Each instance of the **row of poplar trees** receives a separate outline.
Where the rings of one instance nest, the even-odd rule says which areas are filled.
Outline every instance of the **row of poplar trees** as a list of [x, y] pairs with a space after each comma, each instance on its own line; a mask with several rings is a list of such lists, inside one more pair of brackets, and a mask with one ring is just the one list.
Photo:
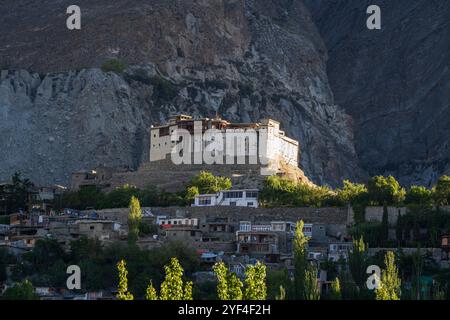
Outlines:
[[[297, 300], [320, 300], [321, 294], [318, 279], [318, 268], [316, 264], [308, 260], [308, 244], [309, 238], [304, 235], [303, 230], [304, 225], [303, 221], [298, 221], [293, 242], [294, 270], [293, 277], [287, 277], [285, 282], [286, 288], [281, 285], [276, 299], [283, 300], [287, 298]], [[243, 282], [234, 272], [229, 271], [222, 261], [212, 267], [218, 281], [217, 288], [217, 295], [220, 300], [265, 300], [267, 296], [266, 273], [266, 266], [260, 262], [253, 266], [249, 266], [245, 272], [245, 278]], [[176, 258], [172, 258], [169, 265], [165, 266], [165, 278], [158, 293], [151, 282], [148, 285], [145, 298], [149, 300], [192, 300], [192, 282], [183, 282], [183, 269]], [[381, 279], [376, 279], [379, 285], [375, 292], [376, 300], [398, 300], [400, 296], [400, 280], [395, 262], [395, 256], [393, 252], [387, 252], [385, 259], [386, 268], [382, 272]], [[349, 271], [359, 292], [366, 291], [367, 248], [362, 238], [354, 243], [354, 248], [349, 254]], [[138, 199], [134, 197], [130, 201], [129, 226], [129, 243], [135, 243], [138, 237], [142, 214]], [[119, 273], [119, 282], [117, 298], [121, 300], [134, 300], [134, 296], [127, 289], [127, 276], [126, 263], [123, 259], [117, 265]], [[328, 297], [337, 300], [342, 299], [340, 279], [337, 277], [331, 284]]]

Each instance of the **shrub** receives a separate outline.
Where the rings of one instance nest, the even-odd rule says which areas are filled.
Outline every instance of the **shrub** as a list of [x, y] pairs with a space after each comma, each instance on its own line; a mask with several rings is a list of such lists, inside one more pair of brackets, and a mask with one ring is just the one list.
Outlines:
[[101, 67], [102, 71], [105, 72], [114, 72], [118, 74], [122, 74], [124, 72], [125, 66], [120, 60], [116, 59], [112, 59], [103, 63], [103, 64]]

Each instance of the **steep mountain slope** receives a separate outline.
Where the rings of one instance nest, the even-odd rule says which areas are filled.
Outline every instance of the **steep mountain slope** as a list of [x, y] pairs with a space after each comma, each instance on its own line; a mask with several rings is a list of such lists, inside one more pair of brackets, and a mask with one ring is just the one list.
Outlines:
[[[305, 0], [313, 14], [329, 52], [328, 73], [330, 82], [337, 104], [344, 108], [354, 118], [356, 147], [363, 168], [371, 174], [388, 173], [394, 174], [405, 184], [418, 183], [428, 185], [434, 182], [437, 176], [450, 171], [450, 5], [449, 1], [433, 0], [350, 0], [342, 1], [320, 0]], [[371, 3], [381, 7], [382, 30], [371, 31], [366, 28], [366, 9]]]
[[[99, 165], [135, 167], [148, 156], [148, 129], [151, 124], [165, 121], [170, 114], [181, 112], [201, 116], [213, 116], [218, 113], [228, 120], [247, 122], [269, 117], [281, 121], [288, 134], [301, 141], [301, 167], [314, 182], [336, 185], [344, 178], [358, 179], [363, 176], [354, 148], [351, 118], [335, 105], [326, 74], [326, 50], [310, 16], [302, 1], [246, 0], [155, 0], [77, 1], [82, 10], [82, 31], [70, 31], [65, 28], [66, 8], [72, 3], [66, 0], [46, 1], [7, 0], [0, 3], [1, 28], [9, 31], [0, 33], [0, 122], [0, 147], [3, 152], [0, 158], [0, 178], [6, 178], [18, 169], [39, 183], [67, 183], [70, 172]], [[104, 73], [97, 68], [110, 58], [118, 58], [129, 66], [124, 74]]]

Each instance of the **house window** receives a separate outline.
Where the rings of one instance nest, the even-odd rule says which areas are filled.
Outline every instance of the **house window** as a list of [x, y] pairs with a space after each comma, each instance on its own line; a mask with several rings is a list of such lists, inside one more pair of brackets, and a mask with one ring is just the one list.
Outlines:
[[243, 198], [243, 192], [241, 191], [228, 191], [230, 192], [225, 192], [224, 195], [224, 199], [237, 198]]
[[200, 198], [199, 200], [199, 204], [202, 205], [210, 205], [211, 203], [211, 198]]
[[234, 202], [230, 202], [230, 206], [236, 206], [237, 204], [235, 201]]
[[246, 197], [249, 198], [255, 198], [255, 200], [258, 196], [258, 192], [252, 191], [247, 191], [246, 193]]
[[250, 207], [253, 206], [253, 202], [248, 202], [247, 205], [248, 206]]

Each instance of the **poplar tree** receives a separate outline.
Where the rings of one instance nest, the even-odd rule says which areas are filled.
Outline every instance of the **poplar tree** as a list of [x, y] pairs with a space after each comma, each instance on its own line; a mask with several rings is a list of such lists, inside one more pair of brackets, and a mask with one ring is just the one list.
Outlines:
[[266, 300], [267, 295], [266, 280], [266, 266], [259, 261], [253, 266], [249, 266], [244, 274], [246, 275], [245, 282], [246, 286], [245, 291], [245, 300]]
[[367, 257], [366, 249], [367, 249], [362, 236], [359, 240], [353, 240], [353, 249], [349, 253], [349, 268], [353, 279], [360, 291], [364, 288], [365, 283], [366, 279]]
[[237, 277], [235, 273], [230, 272], [223, 262], [219, 262], [213, 266], [213, 270], [218, 280], [217, 289], [217, 293], [219, 300], [243, 300], [243, 295], [242, 291], [243, 285], [239, 278]]
[[243, 291], [243, 285], [242, 281], [238, 278], [236, 274], [232, 272], [229, 273], [228, 282], [228, 294], [229, 300], [243, 300], [243, 294], [242, 289]]
[[400, 300], [401, 288], [401, 281], [398, 274], [398, 270], [395, 261], [395, 255], [393, 251], [388, 251], [385, 256], [384, 262], [385, 262], [386, 269], [382, 270], [381, 280], [379, 287], [375, 291], [376, 296], [376, 300]]
[[128, 240], [129, 244], [135, 244], [138, 238], [139, 232], [139, 226], [141, 222], [142, 218], [142, 212], [141, 207], [139, 201], [136, 197], [132, 196], [129, 206], [128, 225], [129, 232], [128, 235]]
[[278, 295], [274, 298], [277, 300], [285, 300], [286, 298], [286, 291], [285, 289], [281, 284], [279, 290], [279, 295]]
[[305, 299], [305, 283], [307, 264], [308, 264], [307, 257], [307, 247], [309, 238], [305, 236], [303, 232], [304, 222], [301, 220], [297, 222], [296, 227], [295, 234], [293, 242], [294, 266], [294, 288], [295, 298], [299, 300]]
[[151, 280], [146, 290], [145, 299], [148, 300], [158, 300], [156, 289], [153, 286]]
[[305, 300], [319, 300], [320, 298], [320, 290], [317, 277], [317, 268], [311, 264], [310, 264], [307, 269], [305, 275], [305, 289], [304, 296]]
[[192, 300], [192, 282], [187, 282], [183, 287], [183, 282], [182, 278], [183, 274], [183, 269], [180, 264], [177, 258], [171, 258], [169, 265], [165, 265], [165, 279], [161, 285], [160, 296], [160, 300]]
[[128, 291], [128, 280], [127, 278], [128, 272], [126, 268], [126, 263], [123, 259], [117, 264], [117, 268], [119, 273], [119, 281], [117, 297], [118, 300], [132, 300], [134, 299], [133, 295], [129, 292]]
[[184, 288], [184, 295], [183, 300], [193, 300], [193, 294], [192, 296], [193, 282], [191, 281], [187, 281]]
[[341, 300], [342, 298], [340, 283], [340, 282], [339, 278], [336, 278], [332, 283], [330, 289], [330, 293], [329, 295], [331, 300]]

